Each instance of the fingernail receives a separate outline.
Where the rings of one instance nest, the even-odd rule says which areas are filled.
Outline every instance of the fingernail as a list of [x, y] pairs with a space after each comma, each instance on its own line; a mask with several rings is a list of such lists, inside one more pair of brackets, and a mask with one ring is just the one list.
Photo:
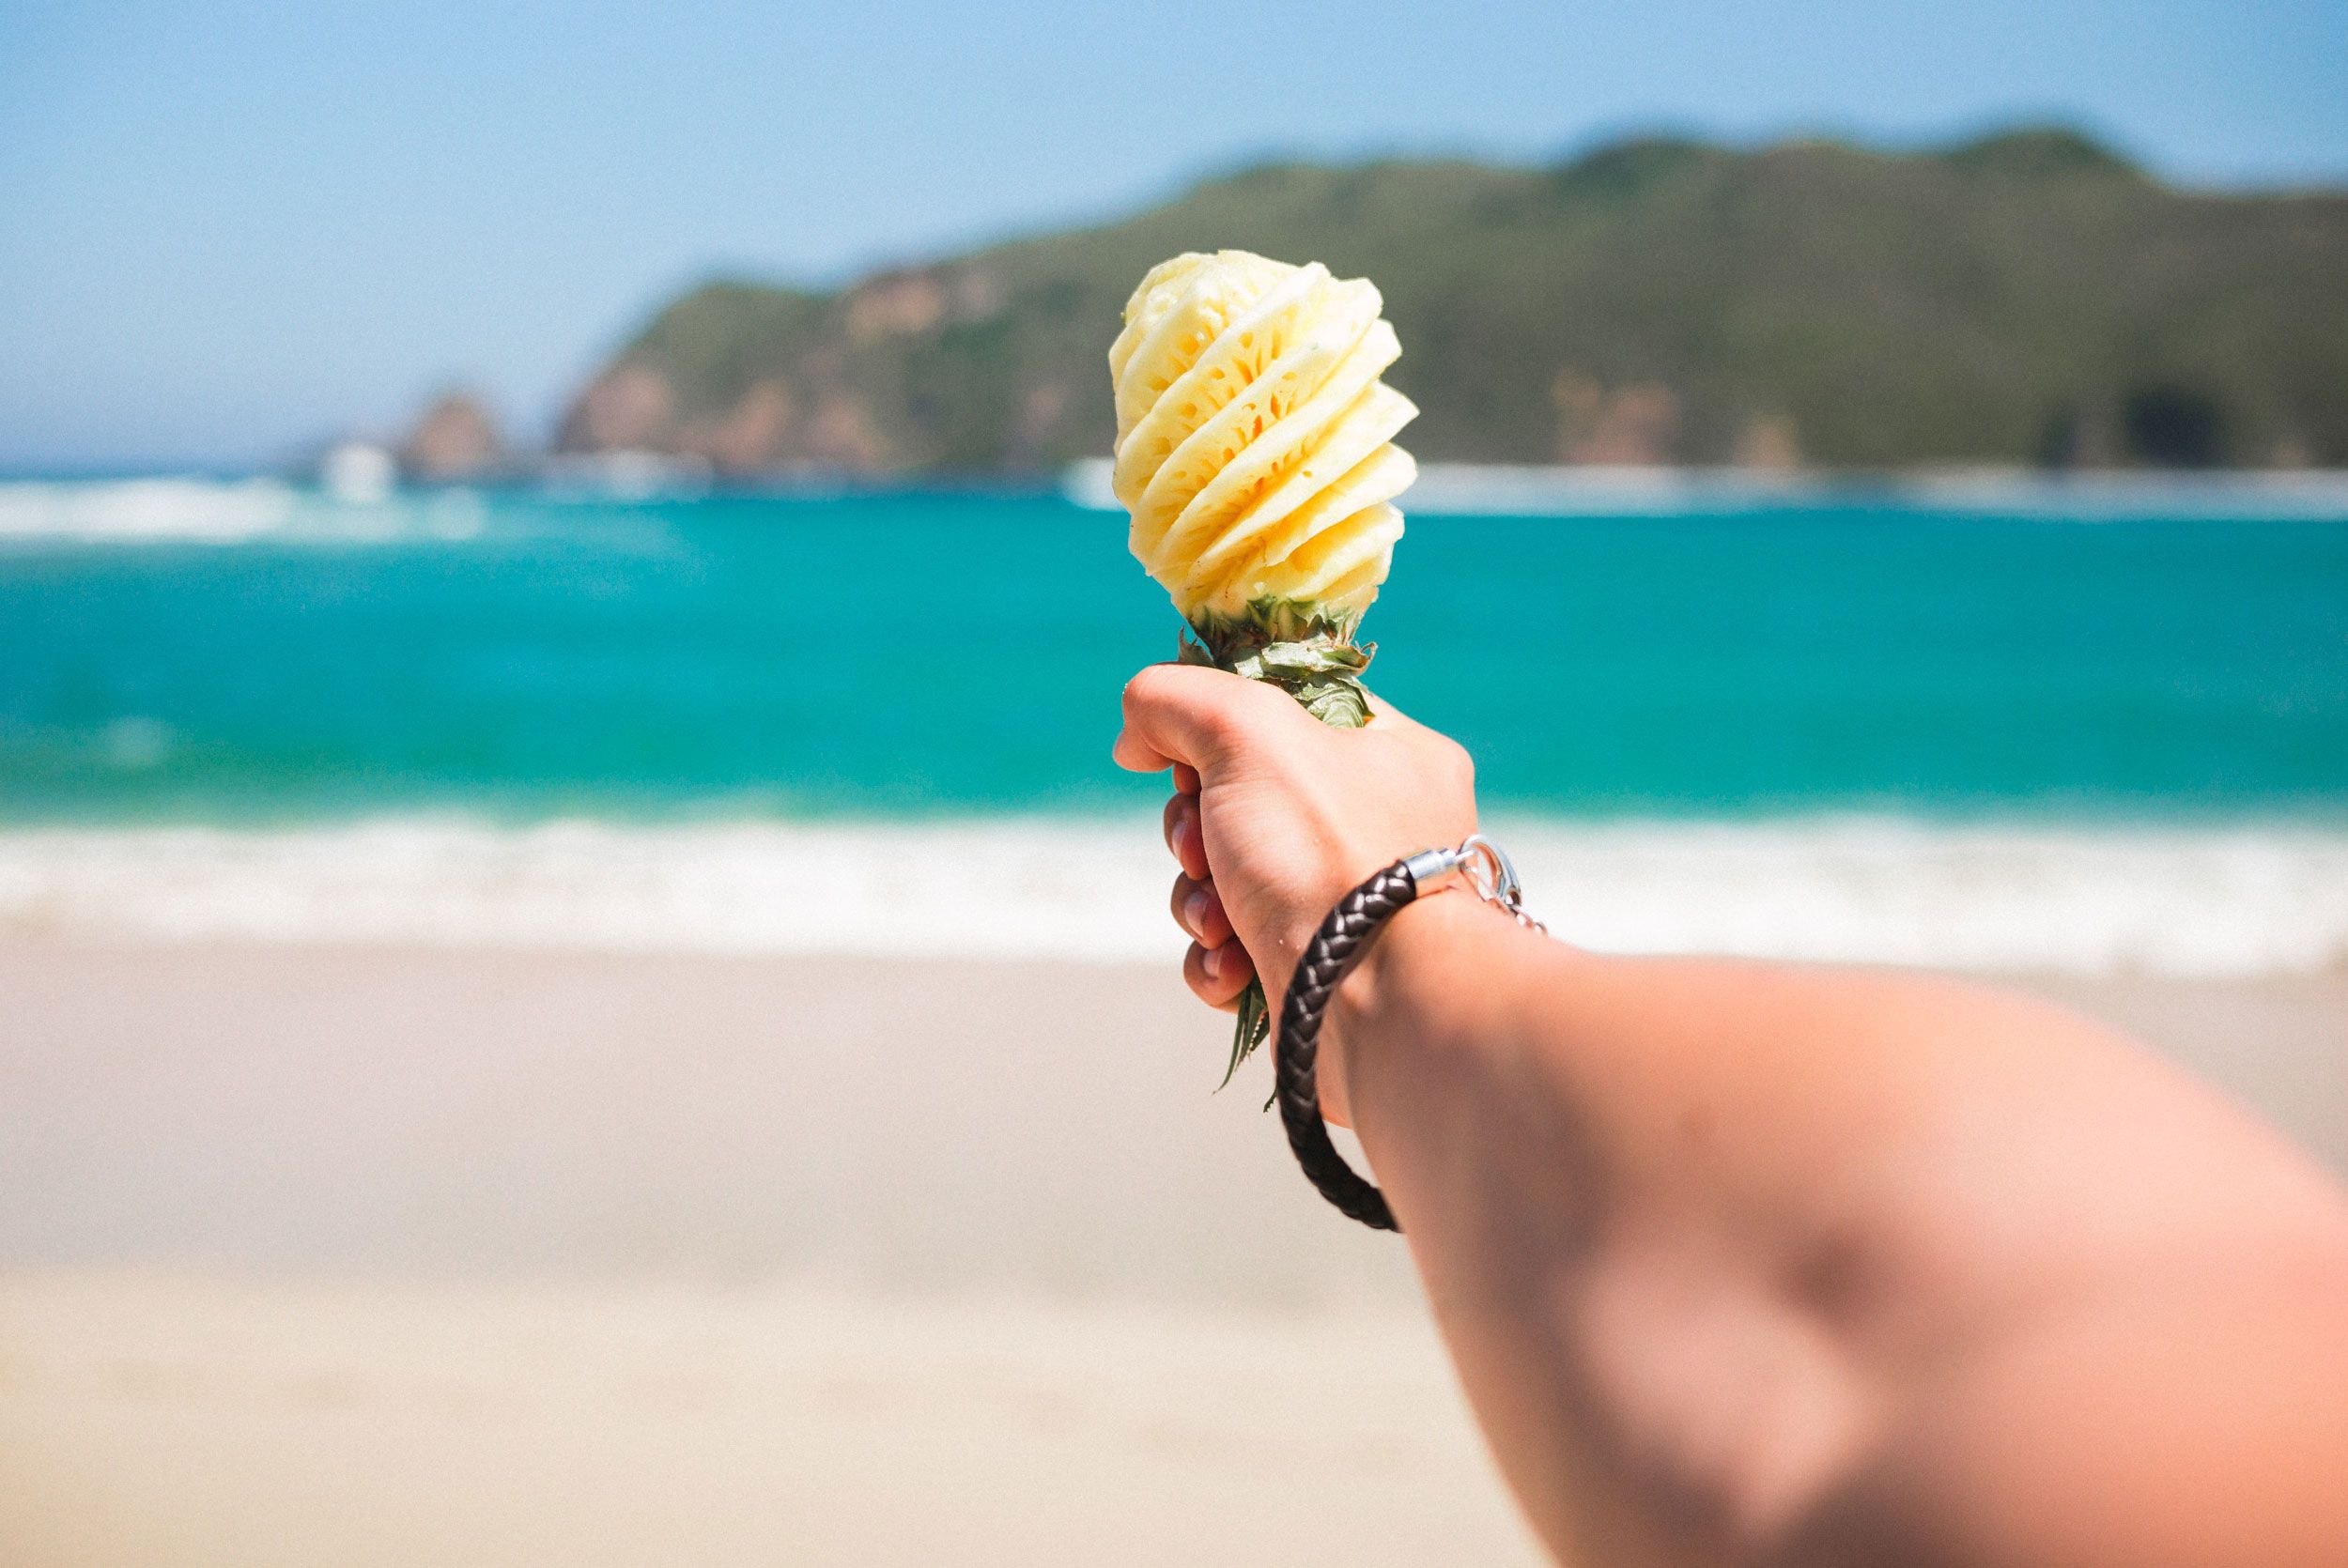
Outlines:
[[1192, 828], [1187, 816], [1178, 816], [1169, 834], [1170, 844], [1178, 859], [1182, 854]]
[[1196, 887], [1186, 898], [1183, 906], [1183, 918], [1186, 928], [1196, 936], [1201, 933], [1204, 915], [1209, 904], [1210, 896], [1205, 887]]
[[1210, 981], [1219, 981], [1224, 961], [1224, 948], [1219, 946], [1205, 951], [1201, 964], [1203, 974]]

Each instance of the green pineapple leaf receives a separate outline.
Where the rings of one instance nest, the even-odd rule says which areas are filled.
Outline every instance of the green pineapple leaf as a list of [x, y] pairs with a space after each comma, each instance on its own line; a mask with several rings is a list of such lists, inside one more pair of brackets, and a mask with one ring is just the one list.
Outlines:
[[[1336, 728], [1362, 728], [1370, 720], [1366, 689], [1360, 678], [1375, 653], [1375, 645], [1353, 643], [1354, 620], [1327, 617], [1314, 606], [1269, 598], [1253, 603], [1240, 617], [1207, 616], [1192, 625], [1198, 640], [1182, 639], [1179, 662], [1217, 668], [1284, 689], [1319, 721]], [[1260, 978], [1252, 980], [1239, 1001], [1231, 1052], [1220, 1088], [1227, 1086], [1242, 1064], [1268, 1038], [1274, 1022]]]

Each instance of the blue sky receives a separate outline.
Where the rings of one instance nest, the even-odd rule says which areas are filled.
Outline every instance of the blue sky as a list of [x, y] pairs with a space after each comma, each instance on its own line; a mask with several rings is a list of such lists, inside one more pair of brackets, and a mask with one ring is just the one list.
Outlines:
[[1197, 173], [1265, 154], [1437, 150], [1545, 159], [1630, 129], [1676, 128], [1746, 141], [1803, 130], [1918, 144], [2011, 120], [2063, 117], [2104, 134], [2173, 178], [2213, 184], [2348, 180], [2348, 2], [2178, 0], [1754, 6], [1747, 0], [1645, 0], [1635, 5], [1115, 5], [461, 4], [260, 6], [0, 0], [0, 469], [267, 463], [338, 429], [391, 429], [441, 384], [472, 383], [533, 435], [587, 367], [676, 286], [717, 270], [815, 282], [1024, 229], [1117, 212], [1168, 193]]

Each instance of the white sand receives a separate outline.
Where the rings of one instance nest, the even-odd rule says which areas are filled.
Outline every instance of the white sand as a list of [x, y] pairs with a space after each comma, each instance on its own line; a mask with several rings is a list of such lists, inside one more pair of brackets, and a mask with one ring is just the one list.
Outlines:
[[1432, 1337], [1410, 1316], [1246, 1314], [1005, 1299], [885, 1299], [831, 1291], [655, 1287], [236, 1284], [79, 1272], [0, 1279], [0, 1553], [9, 1564], [610, 1564], [1508, 1563], [1538, 1560], [1486, 1471]]
[[[1337, 1221], [1293, 1172], [1255, 1079], [1213, 1098], [1222, 1031], [1163, 971], [1095, 966], [252, 946], [102, 945], [18, 939], [0, 946], [0, 1563], [20, 1564], [941, 1563], [1514, 1563], [1536, 1560], [1458, 1405], [1398, 1243]], [[2131, 1023], [2348, 1165], [2348, 978], [2246, 983], [2047, 981], [2047, 989]]]

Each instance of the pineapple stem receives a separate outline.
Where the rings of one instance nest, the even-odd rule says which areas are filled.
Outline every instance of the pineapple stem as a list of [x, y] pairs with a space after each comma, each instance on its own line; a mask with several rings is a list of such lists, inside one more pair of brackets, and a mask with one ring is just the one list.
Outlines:
[[[1333, 618], [1293, 600], [1264, 599], [1252, 602], [1239, 617], [1204, 611], [1191, 623], [1197, 640], [1182, 639], [1181, 661], [1211, 666], [1281, 687], [1322, 723], [1337, 728], [1363, 728], [1370, 718], [1361, 676], [1375, 652], [1375, 644], [1355, 644], [1352, 639], [1358, 617]], [[1239, 1002], [1231, 1053], [1220, 1088], [1228, 1085], [1239, 1068], [1269, 1036], [1273, 1019], [1260, 979], [1252, 979]]]

